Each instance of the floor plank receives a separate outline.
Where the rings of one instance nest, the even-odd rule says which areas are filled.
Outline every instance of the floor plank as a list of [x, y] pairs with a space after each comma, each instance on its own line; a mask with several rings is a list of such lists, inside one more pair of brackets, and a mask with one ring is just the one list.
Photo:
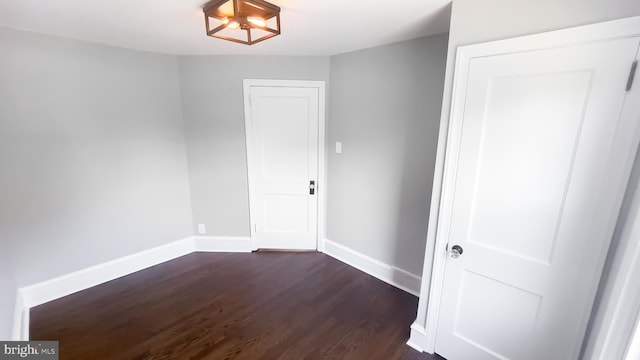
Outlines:
[[370, 359], [437, 360], [442, 358], [435, 355], [421, 354], [405, 345], [417, 306], [417, 298], [321, 253], [297, 253], [262, 252], [248, 254], [194, 253], [31, 309], [30, 336], [36, 340], [59, 340], [61, 359], [239, 359]]

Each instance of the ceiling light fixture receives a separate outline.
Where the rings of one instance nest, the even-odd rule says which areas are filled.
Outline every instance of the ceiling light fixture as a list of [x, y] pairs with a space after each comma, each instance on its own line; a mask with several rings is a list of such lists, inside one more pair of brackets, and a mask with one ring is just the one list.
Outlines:
[[262, 41], [280, 34], [280, 8], [272, 4], [262, 0], [213, 0], [206, 4], [203, 9], [205, 17], [206, 31], [207, 35], [213, 37], [244, 44], [251, 45]]

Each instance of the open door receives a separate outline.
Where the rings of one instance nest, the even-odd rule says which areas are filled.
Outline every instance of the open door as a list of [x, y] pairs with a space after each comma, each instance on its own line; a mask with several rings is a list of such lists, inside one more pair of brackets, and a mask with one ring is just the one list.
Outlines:
[[437, 242], [448, 250], [435, 344], [435, 351], [449, 360], [468, 359], [577, 359], [633, 159], [638, 146], [640, 114], [640, 84], [630, 85], [634, 75], [630, 70], [638, 55], [639, 37], [578, 45], [464, 58], [456, 70], [456, 89], [447, 145], [445, 172]]

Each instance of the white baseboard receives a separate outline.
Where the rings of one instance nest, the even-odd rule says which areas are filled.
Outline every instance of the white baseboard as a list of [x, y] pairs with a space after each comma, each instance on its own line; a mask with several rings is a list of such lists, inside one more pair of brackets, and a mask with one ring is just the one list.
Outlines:
[[252, 240], [248, 237], [228, 237], [196, 236], [186, 238], [147, 250], [93, 266], [58, 277], [18, 289], [14, 314], [14, 323], [12, 337], [16, 340], [28, 340], [29, 332], [29, 312], [30, 308], [92, 287], [147, 268], [197, 251], [210, 252], [252, 252]]
[[328, 239], [324, 239], [324, 253], [360, 270], [385, 282], [398, 288], [419, 297], [421, 279], [419, 276], [410, 273], [406, 271], [382, 262], [342, 245]]
[[30, 308], [115, 279], [182, 256], [194, 251], [194, 239], [190, 237], [157, 247], [90, 267], [19, 289], [22, 293], [25, 307]]
[[28, 319], [29, 313], [28, 308], [25, 307], [22, 292], [18, 289], [16, 294], [16, 298], [14, 308], [14, 314], [12, 334], [11, 340], [15, 341], [19, 341], [28, 340], [28, 325], [26, 326], [23, 324], [28, 324]]
[[[250, 252], [254, 249], [250, 237], [228, 237], [194, 236], [110, 261], [26, 287], [18, 288], [14, 316], [13, 339], [18, 340], [28, 340], [29, 332], [29, 312], [30, 308], [115, 279], [147, 268], [197, 251], [208, 252]], [[384, 263], [329, 240], [325, 239], [322, 244], [325, 253], [341, 261], [409, 293], [419, 296], [420, 277], [398, 268]]]
[[235, 253], [250, 252], [254, 250], [252, 241], [250, 237], [225, 237], [203, 236], [194, 236], [195, 246], [195, 251], [206, 252], [233, 252]]
[[420, 352], [424, 352], [424, 345], [426, 342], [426, 331], [424, 327], [414, 322], [410, 328], [410, 337], [408, 341], [407, 340], [407, 345], [411, 347]]

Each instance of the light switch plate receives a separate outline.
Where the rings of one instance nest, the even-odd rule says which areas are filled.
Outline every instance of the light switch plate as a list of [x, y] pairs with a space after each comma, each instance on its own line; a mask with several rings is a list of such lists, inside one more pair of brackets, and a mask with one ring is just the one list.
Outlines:
[[206, 231], [205, 224], [198, 224], [198, 230], [199, 234], [206, 234]]
[[337, 154], [341, 154], [342, 152], [342, 142], [336, 142], [335, 145], [335, 151]]

